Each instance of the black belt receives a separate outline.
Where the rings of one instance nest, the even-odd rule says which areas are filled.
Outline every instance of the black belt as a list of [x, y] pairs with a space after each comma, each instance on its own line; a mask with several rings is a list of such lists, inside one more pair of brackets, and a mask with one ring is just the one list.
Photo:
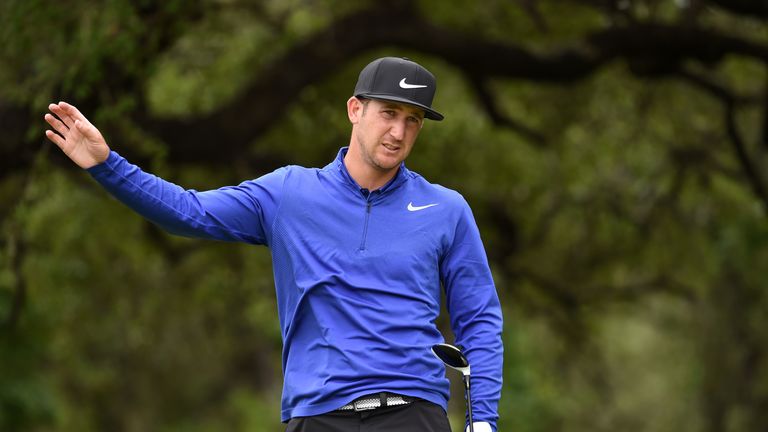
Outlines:
[[385, 392], [364, 396], [353, 401], [348, 404], [341, 407], [336, 411], [363, 411], [372, 410], [384, 407], [398, 406], [410, 404], [414, 399], [406, 396]]

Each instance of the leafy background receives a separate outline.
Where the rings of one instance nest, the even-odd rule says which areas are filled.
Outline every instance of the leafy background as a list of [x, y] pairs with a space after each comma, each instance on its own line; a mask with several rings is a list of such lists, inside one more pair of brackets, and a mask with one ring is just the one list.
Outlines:
[[[281, 347], [269, 253], [265, 248], [171, 237], [124, 208], [44, 141], [42, 116], [51, 101], [66, 100], [78, 105], [104, 133], [113, 148], [150, 171], [186, 187], [203, 190], [255, 177], [288, 163], [323, 167], [350, 138], [344, 107], [360, 69], [373, 58], [391, 54], [415, 59], [437, 74], [440, 89], [434, 103], [447, 120], [426, 125], [408, 164], [432, 181], [461, 191], [473, 207], [492, 265], [505, 315], [505, 362], [500, 431], [759, 431], [768, 423], [768, 301], [764, 274], [768, 268], [766, 153], [768, 149], [767, 1], [644, 0], [597, 1], [491, 0], [471, 5], [456, 1], [376, 2], [329, 0], [72, 1], [8, 0], [0, 3], [0, 341], [0, 431], [280, 431]], [[461, 391], [455, 380], [450, 415], [456, 431], [464, 418]]]

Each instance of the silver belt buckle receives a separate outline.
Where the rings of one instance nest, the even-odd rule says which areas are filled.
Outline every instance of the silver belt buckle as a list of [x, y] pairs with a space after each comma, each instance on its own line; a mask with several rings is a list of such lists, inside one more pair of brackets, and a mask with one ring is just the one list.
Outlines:
[[[381, 401], [381, 397], [362, 397], [345, 405], [338, 409], [338, 411], [349, 411], [353, 410], [357, 412], [373, 410], [382, 407]], [[384, 407], [407, 405], [411, 403], [411, 400], [399, 395], [390, 395], [386, 397]]]
[[354, 412], [358, 412], [372, 410], [380, 407], [381, 405], [379, 400], [373, 399], [359, 399], [352, 402]]

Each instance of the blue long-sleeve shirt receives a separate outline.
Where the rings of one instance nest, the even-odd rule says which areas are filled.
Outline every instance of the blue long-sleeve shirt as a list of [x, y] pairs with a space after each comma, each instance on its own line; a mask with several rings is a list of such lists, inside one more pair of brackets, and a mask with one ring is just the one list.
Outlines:
[[463, 346], [472, 368], [472, 393], [474, 421], [487, 421], [495, 428], [502, 377], [501, 309], [476, 223], [467, 202], [457, 192], [433, 184], [401, 165], [396, 176], [385, 186], [373, 192], [362, 189], [350, 176], [343, 162], [345, 147], [333, 162], [320, 170], [289, 166], [236, 186], [203, 192], [185, 189], [144, 172], [113, 152], [105, 162], [89, 169], [90, 174], [119, 200], [168, 231], [179, 235], [266, 245], [271, 249], [278, 311], [283, 337], [282, 367], [285, 375], [282, 400], [282, 420], [330, 412], [361, 396], [386, 391], [425, 399], [447, 408], [449, 388], [442, 363], [430, 353], [431, 345], [444, 341], [435, 324], [440, 310], [440, 288], [444, 287], [455, 343]]

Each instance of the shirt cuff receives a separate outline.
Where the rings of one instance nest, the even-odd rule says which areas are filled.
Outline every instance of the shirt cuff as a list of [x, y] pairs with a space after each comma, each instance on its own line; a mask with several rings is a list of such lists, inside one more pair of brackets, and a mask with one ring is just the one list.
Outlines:
[[103, 162], [99, 164], [93, 166], [85, 170], [94, 177], [103, 172], [111, 169], [115, 162], [121, 158], [115, 151], [110, 151], [108, 158]]

